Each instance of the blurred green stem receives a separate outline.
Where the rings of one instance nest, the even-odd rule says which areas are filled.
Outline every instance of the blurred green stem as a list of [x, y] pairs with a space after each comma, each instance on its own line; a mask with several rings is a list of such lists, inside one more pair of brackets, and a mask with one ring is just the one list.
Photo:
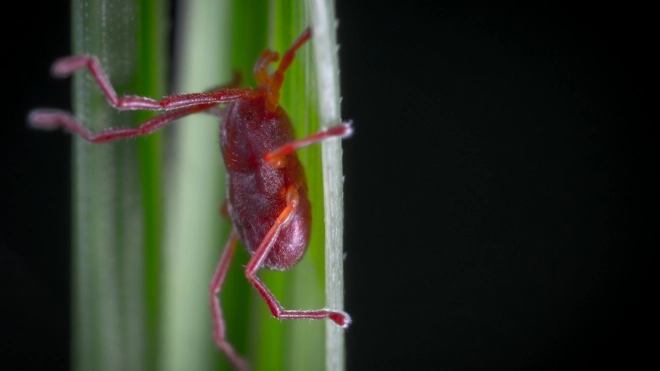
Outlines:
[[[73, 217], [74, 221], [73, 248], [73, 369], [78, 370], [136, 370], [155, 369], [157, 333], [158, 283], [158, 253], [160, 230], [160, 134], [143, 139], [94, 146], [77, 137], [73, 141]], [[127, 93], [161, 97], [165, 91], [164, 78], [165, 64], [163, 2], [140, 0], [74, 0], [72, 4], [73, 54], [91, 54], [97, 56], [119, 95]], [[86, 70], [73, 77], [73, 105], [76, 116], [93, 131], [135, 124], [150, 114], [117, 113], [106, 101]]]

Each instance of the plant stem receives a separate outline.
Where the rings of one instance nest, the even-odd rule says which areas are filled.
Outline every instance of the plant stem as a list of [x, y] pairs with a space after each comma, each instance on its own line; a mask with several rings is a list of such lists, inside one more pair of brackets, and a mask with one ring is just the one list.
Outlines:
[[[164, 256], [164, 294], [163, 339], [161, 353], [163, 370], [216, 370], [222, 357], [214, 342], [208, 293], [208, 287], [228, 233], [228, 224], [219, 213], [224, 196], [224, 173], [218, 142], [218, 119], [212, 116], [201, 114], [187, 117], [171, 126], [172, 147], [168, 152], [167, 196], [166, 245]], [[224, 0], [192, 0], [179, 3], [175, 43], [175, 60], [176, 72], [174, 92], [199, 92], [231, 80], [232, 74], [230, 47], [232, 2]], [[225, 310], [239, 302], [228, 300], [222, 303]], [[241, 330], [232, 324], [229, 335]]]
[[[155, 369], [156, 327], [158, 292], [158, 266], [146, 258], [157, 260], [158, 239], [160, 226], [158, 205], [160, 201], [159, 135], [152, 135], [149, 139], [96, 145], [74, 137], [73, 150], [73, 213], [74, 225], [73, 242], [73, 368], [77, 370], [136, 370]], [[161, 32], [151, 32], [162, 24], [162, 2], [130, 0], [74, 0], [72, 7], [73, 54], [92, 54], [97, 56], [119, 94], [129, 93], [156, 96], [163, 95], [164, 50]], [[129, 112], [118, 114], [106, 101], [86, 71], [81, 71], [73, 77], [73, 105], [76, 116], [93, 131], [134, 124], [145, 118]]]
[[[325, 247], [325, 281], [326, 305], [331, 308], [342, 309], [344, 305], [343, 270], [343, 189], [342, 150], [340, 141], [327, 141], [322, 144], [323, 180], [326, 230]], [[336, 25], [333, 0], [310, 0], [309, 5], [311, 22], [314, 26], [314, 58], [316, 65], [317, 90], [319, 99], [319, 115], [322, 129], [338, 124], [341, 120], [340, 103], [338, 51], [336, 40]], [[327, 321], [326, 326], [326, 370], [340, 371], [345, 369], [345, 355], [344, 330]]]

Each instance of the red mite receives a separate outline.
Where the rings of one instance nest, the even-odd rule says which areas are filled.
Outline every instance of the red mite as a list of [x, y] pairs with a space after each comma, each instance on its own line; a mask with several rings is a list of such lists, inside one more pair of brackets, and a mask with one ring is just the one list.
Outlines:
[[[132, 96], [118, 97], [101, 68], [97, 59], [92, 56], [78, 56], [66, 57], [55, 62], [52, 68], [53, 76], [65, 77], [80, 69], [87, 68], [102, 90], [110, 104], [119, 110], [162, 110], [167, 111], [143, 123], [138, 128], [118, 128], [92, 133], [77, 121], [70, 113], [51, 109], [36, 109], [29, 114], [28, 121], [33, 127], [41, 129], [64, 128], [94, 143], [98, 143], [148, 134], [182, 117], [199, 112], [207, 112], [221, 117], [220, 138], [221, 149], [227, 171], [228, 191], [226, 205], [233, 227], [212, 280], [209, 290], [213, 319], [215, 341], [237, 369], [248, 370], [247, 363], [235, 352], [225, 335], [225, 325], [218, 296], [235, 250], [236, 242], [240, 240], [252, 256], [245, 269], [246, 277], [265, 300], [274, 317], [281, 319], [328, 319], [345, 328], [350, 324], [350, 316], [342, 311], [329, 309], [309, 310], [286, 310], [256, 275], [258, 269], [287, 270], [300, 261], [308, 247], [311, 223], [311, 210], [305, 173], [296, 153], [299, 148], [331, 138], [348, 136], [352, 133], [351, 123], [344, 123], [296, 141], [289, 117], [279, 105], [279, 95], [285, 72], [293, 61], [296, 50], [312, 37], [308, 27], [284, 55], [277, 69], [271, 76], [266, 67], [280, 58], [277, 52], [265, 50], [255, 64], [253, 72], [259, 87], [242, 89], [226, 87], [203, 93], [176, 95], [157, 101], [146, 97]], [[217, 108], [220, 103], [228, 103], [224, 109]]]

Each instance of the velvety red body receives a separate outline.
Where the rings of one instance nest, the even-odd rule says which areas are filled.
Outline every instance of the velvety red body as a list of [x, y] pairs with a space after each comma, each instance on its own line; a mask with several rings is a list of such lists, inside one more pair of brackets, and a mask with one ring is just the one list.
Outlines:
[[289, 118], [280, 106], [275, 113], [267, 111], [264, 97], [252, 100], [239, 100], [229, 104], [221, 124], [220, 139], [222, 153], [227, 171], [227, 210], [243, 244], [250, 254], [254, 253], [287, 204], [286, 199], [287, 189], [291, 186], [295, 186], [299, 197], [298, 203], [289, 221], [282, 229], [277, 237], [271, 250], [263, 263], [264, 267], [274, 270], [286, 270], [302, 259], [309, 243], [311, 224], [311, 207], [304, 170], [295, 152], [286, 156], [285, 166], [276, 168], [264, 161], [264, 155], [295, 139], [294, 131]]

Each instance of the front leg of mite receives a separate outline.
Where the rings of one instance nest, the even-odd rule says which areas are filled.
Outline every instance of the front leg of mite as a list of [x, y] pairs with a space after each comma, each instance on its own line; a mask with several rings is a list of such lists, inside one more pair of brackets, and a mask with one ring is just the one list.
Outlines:
[[261, 268], [264, 260], [268, 255], [277, 239], [282, 228], [288, 223], [296, 208], [299, 196], [294, 186], [287, 188], [287, 205], [278, 217], [275, 222], [262, 241], [249, 262], [245, 270], [246, 276], [249, 282], [255, 287], [266, 302], [273, 316], [279, 319], [330, 319], [338, 325], [345, 328], [350, 324], [351, 320], [349, 315], [342, 311], [328, 309], [308, 310], [288, 310], [284, 309], [275, 297], [260, 279], [256, 276], [256, 272]]

